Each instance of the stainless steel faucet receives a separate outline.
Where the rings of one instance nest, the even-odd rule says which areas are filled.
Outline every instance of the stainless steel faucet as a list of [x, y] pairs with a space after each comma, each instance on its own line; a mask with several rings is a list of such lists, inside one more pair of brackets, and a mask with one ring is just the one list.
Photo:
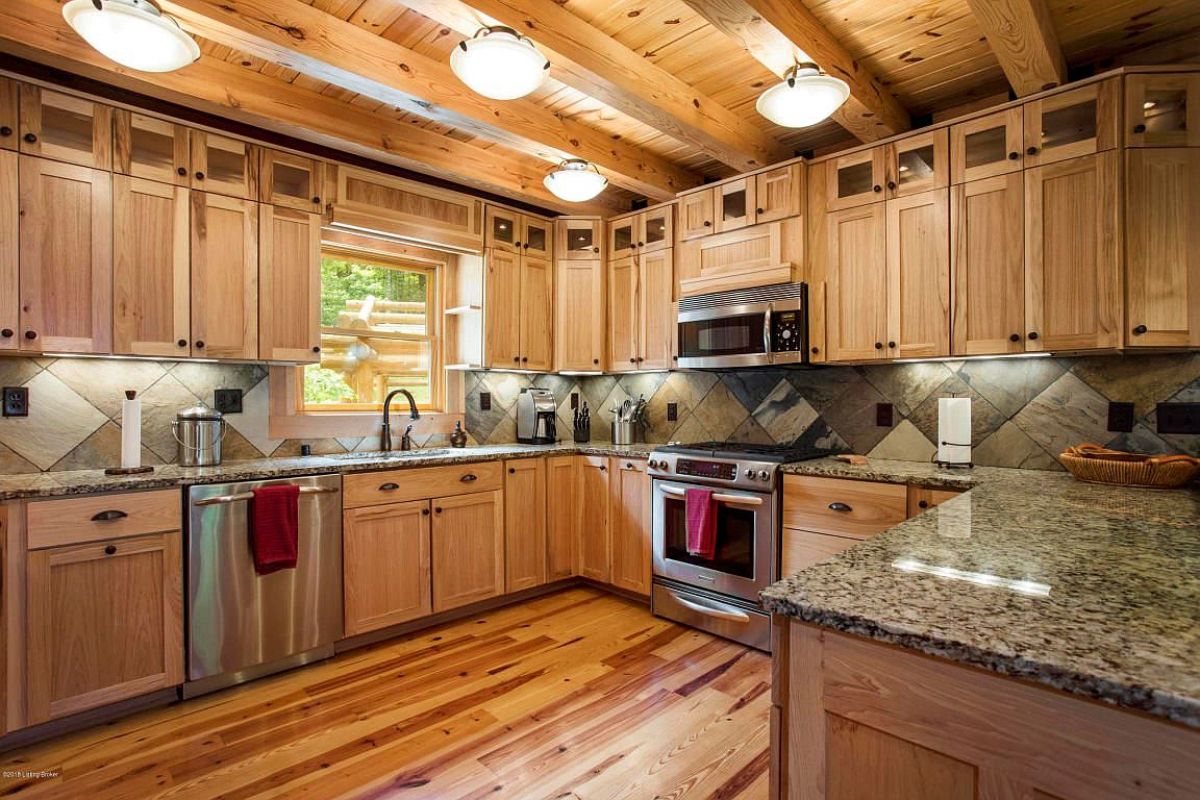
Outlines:
[[[411, 420], [417, 420], [420, 416], [416, 402], [411, 393], [406, 389], [401, 388], [392, 391], [387, 395], [383, 405], [383, 411], [380, 446], [381, 451], [388, 451], [392, 450], [391, 437], [391, 427], [389, 411], [392, 399], [398, 394], [403, 394], [408, 400]], [[400, 450], [412, 450], [410, 433], [413, 426], [409, 425], [402, 438]]]

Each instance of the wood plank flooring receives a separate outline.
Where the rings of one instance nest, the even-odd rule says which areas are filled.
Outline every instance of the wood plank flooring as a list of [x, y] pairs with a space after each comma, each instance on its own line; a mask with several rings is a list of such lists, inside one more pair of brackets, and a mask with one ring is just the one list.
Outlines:
[[647, 608], [588, 588], [557, 593], [342, 655], [328, 662], [136, 716], [0, 756], [0, 769], [58, 772], [52, 779], [0, 778], [0, 795], [27, 798], [87, 798], [91, 800], [294, 798], [497, 798], [753, 800], [767, 796], [770, 661], [766, 655], [651, 616]]

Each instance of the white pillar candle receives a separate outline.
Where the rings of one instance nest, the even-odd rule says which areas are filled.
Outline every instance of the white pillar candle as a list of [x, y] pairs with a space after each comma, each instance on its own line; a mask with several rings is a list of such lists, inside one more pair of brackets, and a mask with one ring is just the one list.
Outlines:
[[121, 468], [132, 469], [140, 468], [141, 450], [141, 400], [134, 397], [132, 392], [128, 392], [122, 404], [122, 417]]
[[938, 451], [937, 460], [942, 463], [957, 464], [968, 464], [971, 460], [971, 398], [938, 398]]

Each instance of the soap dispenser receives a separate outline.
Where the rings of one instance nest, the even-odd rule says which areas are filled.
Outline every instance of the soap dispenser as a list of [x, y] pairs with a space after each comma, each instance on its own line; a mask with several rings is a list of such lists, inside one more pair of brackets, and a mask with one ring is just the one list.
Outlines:
[[464, 448], [467, 443], [467, 434], [462, 428], [461, 420], [456, 421], [455, 428], [450, 435], [449, 439], [451, 447], [460, 448]]

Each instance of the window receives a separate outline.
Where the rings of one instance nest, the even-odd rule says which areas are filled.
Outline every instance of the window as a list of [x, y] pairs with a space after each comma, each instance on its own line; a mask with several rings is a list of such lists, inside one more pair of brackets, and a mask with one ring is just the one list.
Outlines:
[[437, 365], [441, 358], [438, 336], [441, 311], [438, 305], [437, 270], [425, 264], [348, 250], [327, 248], [321, 255], [321, 364], [304, 367], [303, 402], [304, 411], [370, 411], [380, 409], [388, 392], [402, 387], [411, 391], [421, 409], [440, 409], [440, 383], [437, 379]]

